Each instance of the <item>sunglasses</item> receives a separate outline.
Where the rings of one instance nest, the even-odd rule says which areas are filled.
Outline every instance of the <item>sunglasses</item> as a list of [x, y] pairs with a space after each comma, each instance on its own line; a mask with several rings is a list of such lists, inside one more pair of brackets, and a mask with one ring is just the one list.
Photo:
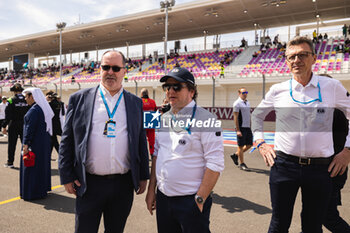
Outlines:
[[244, 91], [246, 92], [242, 92], [242, 94], [248, 94], [248, 91]]
[[286, 60], [289, 62], [294, 62], [296, 59], [297, 56], [301, 61], [302, 59], [302, 61], [306, 59], [310, 54], [312, 55], [315, 53], [304, 51], [306, 52], [301, 52], [297, 54], [287, 55], [286, 56]]
[[118, 72], [125, 67], [114, 66], [106, 65], [101, 65], [102, 69], [102, 70], [107, 71], [111, 70], [109, 69], [112, 68], [113, 72]]
[[165, 84], [162, 85], [163, 90], [165, 91], [169, 91], [171, 87], [175, 92], [178, 92], [182, 90], [182, 88], [186, 87], [184, 86], [180, 83], [170, 84], [165, 83]]

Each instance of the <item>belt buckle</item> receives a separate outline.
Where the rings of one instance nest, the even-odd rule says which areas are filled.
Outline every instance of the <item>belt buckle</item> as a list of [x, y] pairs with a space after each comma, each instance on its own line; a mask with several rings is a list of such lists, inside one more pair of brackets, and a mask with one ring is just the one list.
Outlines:
[[298, 161], [300, 165], [310, 165], [311, 163], [311, 158], [303, 158], [299, 157], [299, 161]]

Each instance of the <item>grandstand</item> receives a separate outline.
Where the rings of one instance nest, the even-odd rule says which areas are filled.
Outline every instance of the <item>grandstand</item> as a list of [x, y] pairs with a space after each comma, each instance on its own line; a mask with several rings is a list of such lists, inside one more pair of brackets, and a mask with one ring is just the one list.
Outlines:
[[[338, 53], [334, 50], [340, 44], [344, 45], [344, 37], [337, 37], [319, 41], [315, 46], [317, 58], [316, 62], [313, 68], [313, 72], [317, 74], [325, 74], [323, 73], [334, 74], [349, 73], [349, 53]], [[269, 77], [272, 76], [288, 76], [290, 72], [286, 64], [283, 49], [272, 48], [265, 52], [258, 50], [258, 55], [256, 58], [252, 58], [251, 60], [244, 68], [240, 73], [240, 77], [257, 77], [262, 74], [263, 74]]]
[[[203, 30], [214, 35], [231, 32], [238, 32], [257, 29], [253, 27], [258, 20], [259, 30], [272, 27], [290, 26], [290, 21], [294, 24], [299, 24], [315, 22], [314, 13], [322, 12], [321, 20], [345, 19], [336, 23], [340, 25], [350, 22], [345, 18], [350, 17], [350, 5], [348, 1], [336, 0], [332, 1], [320, 0], [315, 2], [298, 0], [286, 1], [277, 8], [275, 5], [263, 4], [256, 0], [248, 0], [243, 2], [227, 0], [206, 0], [199, 2], [192, 2], [175, 6], [169, 13], [169, 40], [178, 40], [203, 36]], [[236, 97], [236, 89], [243, 85], [251, 90], [250, 99], [253, 105], [259, 102], [263, 94], [262, 81], [261, 77], [265, 76], [266, 90], [272, 84], [289, 78], [290, 74], [285, 62], [284, 52], [274, 47], [269, 48], [266, 52], [261, 52], [258, 45], [251, 45], [246, 49], [229, 46], [224, 48], [218, 44], [219, 49], [212, 48], [199, 51], [179, 52], [176, 56], [171, 55], [168, 61], [168, 71], [176, 65], [185, 67], [192, 71], [196, 77], [200, 95], [198, 101], [202, 106], [230, 106]], [[164, 13], [155, 10], [68, 27], [63, 32], [64, 41], [63, 53], [68, 55], [71, 51], [78, 52], [92, 51], [98, 46], [100, 50], [124, 46], [126, 41], [133, 45], [157, 42], [161, 41], [164, 34], [164, 23], [160, 22]], [[350, 84], [347, 79], [349, 71], [349, 53], [341, 53], [334, 51], [337, 46], [344, 43], [345, 38], [340, 36], [333, 36], [316, 44], [317, 60], [312, 71], [316, 73], [327, 73], [342, 81], [345, 87], [350, 88]], [[57, 32], [53, 30], [45, 32], [18, 38], [0, 41], [0, 62], [7, 61], [13, 54], [31, 53], [38, 58], [59, 53], [57, 44], [53, 43], [57, 36]], [[159, 104], [164, 96], [158, 80], [164, 73], [164, 69], [161, 59], [152, 62], [143, 56], [132, 58], [128, 65], [128, 80], [123, 87], [132, 92], [137, 92], [138, 88], [146, 87], [152, 89], [153, 96]], [[67, 74], [62, 77], [64, 100], [67, 101], [69, 94], [80, 88], [95, 86], [99, 81], [98, 63], [92, 70], [88, 69], [89, 60], [84, 67], [71, 64], [64, 64], [63, 70], [68, 70]], [[24, 76], [19, 80], [28, 85], [35, 85], [47, 89], [56, 89], [60, 82], [59, 71], [35, 74], [30, 78]], [[8, 88], [15, 80], [11, 77], [0, 82], [1, 91], [7, 94]], [[225, 78], [218, 79], [222, 61], [225, 68]], [[87, 36], [88, 32], [93, 32], [93, 36]], [[257, 57], [252, 57], [253, 53], [257, 51]], [[31, 46], [26, 46], [29, 42], [33, 42]], [[72, 83], [72, 75], [76, 81]], [[328, 26], [326, 22], [321, 26]], [[215, 91], [215, 100], [212, 99]], [[226, 59], [227, 53], [230, 58]], [[160, 58], [165, 56], [160, 54]]]

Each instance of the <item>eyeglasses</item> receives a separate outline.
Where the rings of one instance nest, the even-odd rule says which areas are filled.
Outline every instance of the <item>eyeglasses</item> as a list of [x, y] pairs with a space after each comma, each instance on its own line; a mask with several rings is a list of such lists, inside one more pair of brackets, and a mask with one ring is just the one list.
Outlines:
[[244, 91], [246, 92], [242, 92], [242, 94], [248, 94], [248, 91]]
[[111, 70], [109, 69], [112, 68], [113, 72], [118, 72], [125, 67], [114, 66], [106, 65], [101, 65], [102, 69], [102, 70], [107, 71]]
[[169, 84], [166, 83], [162, 85], [163, 90], [165, 91], [169, 91], [171, 87], [175, 92], [180, 92], [185, 86], [184, 87], [181, 83]]
[[290, 55], [286, 55], [286, 60], [289, 62], [294, 62], [296, 59], [297, 56], [300, 60], [304, 61], [302, 60], [305, 60], [311, 53], [311, 55], [315, 54], [313, 52], [309, 52], [305, 51], [306, 52], [301, 52], [297, 54]]

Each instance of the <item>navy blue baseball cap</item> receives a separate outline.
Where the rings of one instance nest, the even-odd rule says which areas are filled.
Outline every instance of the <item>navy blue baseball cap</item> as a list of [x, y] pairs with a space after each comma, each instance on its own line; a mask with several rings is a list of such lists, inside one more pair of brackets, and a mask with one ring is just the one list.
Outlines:
[[160, 79], [160, 82], [167, 82], [165, 81], [169, 78], [173, 78], [178, 81], [181, 82], [188, 82], [194, 85], [195, 84], [195, 80], [194, 77], [191, 72], [184, 68], [177, 67], [173, 69], [166, 75], [164, 76]]

